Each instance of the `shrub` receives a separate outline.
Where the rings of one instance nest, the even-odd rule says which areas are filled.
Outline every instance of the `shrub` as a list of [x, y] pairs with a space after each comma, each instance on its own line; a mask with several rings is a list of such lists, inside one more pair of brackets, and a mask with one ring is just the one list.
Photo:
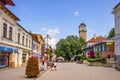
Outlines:
[[97, 62], [106, 63], [106, 59], [104, 58], [88, 58], [87, 61], [90, 62]]
[[84, 60], [86, 60], [87, 59], [85, 53], [82, 53], [81, 55], [81, 59]]
[[106, 63], [106, 59], [104, 58], [96, 58], [96, 62], [99, 62]]
[[90, 62], [95, 62], [96, 60], [92, 58], [88, 58], [87, 61]]
[[38, 73], [39, 75], [39, 70], [38, 59], [34, 57], [30, 57], [32, 58], [29, 58], [28, 62], [27, 60], [26, 73], [25, 74], [29, 77], [37, 77]]
[[95, 58], [100, 58], [100, 54], [97, 52], [96, 51]]

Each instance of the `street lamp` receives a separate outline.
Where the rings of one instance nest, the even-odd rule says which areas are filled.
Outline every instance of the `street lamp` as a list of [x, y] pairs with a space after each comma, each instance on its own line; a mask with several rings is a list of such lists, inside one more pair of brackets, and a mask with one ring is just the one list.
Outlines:
[[46, 39], [46, 45], [48, 46], [45, 46], [45, 50], [47, 53], [46, 52], [47, 56], [50, 56], [49, 50], [50, 52], [50, 47], [48, 41], [48, 40], [52, 38], [48, 35], [50, 34], [48, 34], [43, 38]]
[[48, 39], [51, 39], [51, 37], [47, 34], [44, 39], [47, 39], [46, 45], [47, 43], [47, 49], [49, 44], [48, 42]]

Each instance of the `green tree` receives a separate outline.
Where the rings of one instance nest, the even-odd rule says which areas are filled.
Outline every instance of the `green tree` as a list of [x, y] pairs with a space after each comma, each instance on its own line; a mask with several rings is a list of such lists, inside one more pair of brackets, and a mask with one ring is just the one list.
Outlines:
[[83, 46], [85, 42], [83, 38], [80, 38], [76, 36], [72, 35], [68, 36], [64, 39], [62, 39], [57, 43], [55, 53], [58, 55], [56, 56], [60, 56], [64, 57], [65, 60], [70, 60], [72, 56], [78, 54], [79, 51], [80, 53], [82, 49], [82, 45]]
[[112, 28], [110, 32], [109, 33], [108, 38], [111, 38], [115, 36], [115, 28]]

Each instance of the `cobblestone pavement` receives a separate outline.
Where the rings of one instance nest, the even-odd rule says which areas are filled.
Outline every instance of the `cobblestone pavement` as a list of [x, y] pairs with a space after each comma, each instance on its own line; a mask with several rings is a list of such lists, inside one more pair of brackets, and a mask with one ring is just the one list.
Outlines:
[[13, 68], [8, 69], [4, 69], [2, 70], [1, 68], [0, 73], [0, 80], [120, 80], [120, 71], [116, 71], [118, 70], [112, 68], [104, 67], [89, 66], [85, 64], [84, 64], [68, 63], [57, 63], [57, 68], [56, 72], [55, 70], [50, 71], [52, 70], [49, 69], [40, 75], [39, 76], [38, 78], [26, 78], [25, 73], [25, 67], [16, 68], [12, 69]]
[[25, 67], [22, 67], [18, 68], [11, 68], [7, 69], [9, 68], [1, 70], [0, 71], [0, 80], [32, 80], [34, 79], [30, 79], [25, 76]]
[[52, 72], [50, 69], [43, 74], [38, 78], [35, 80], [120, 80], [120, 71], [115, 70], [117, 69], [107, 67], [93, 66], [88, 66], [87, 64], [83, 64], [69, 63], [58, 63], [57, 66], [57, 70], [55, 71], [53, 70]]
[[[35, 80], [37, 78], [27, 78], [27, 76], [25, 74], [25, 65], [24, 67], [16, 68], [6, 68], [0, 69], [0, 80]], [[41, 71], [41, 73], [39, 74], [41, 74], [45, 71]], [[46, 69], [47, 69], [47, 68], [46, 67]]]

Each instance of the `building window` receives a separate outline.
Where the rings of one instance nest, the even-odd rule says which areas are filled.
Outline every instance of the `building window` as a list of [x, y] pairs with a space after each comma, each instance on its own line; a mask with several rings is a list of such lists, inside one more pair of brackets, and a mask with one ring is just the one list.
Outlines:
[[22, 36], [22, 45], [24, 45], [24, 36]]
[[29, 39], [29, 46], [30, 48], [30, 43], [31, 43]]
[[6, 38], [7, 38], [7, 24], [4, 23], [3, 26], [3, 37]]
[[35, 50], [35, 44], [33, 44], [33, 50]]
[[9, 39], [12, 40], [12, 32], [13, 28], [11, 27], [9, 27]]
[[100, 45], [100, 50], [102, 53], [103, 50], [102, 45]]
[[26, 46], [28, 46], [28, 38], [26, 38]]
[[38, 46], [36, 46], [36, 49], [38, 53]]
[[97, 46], [97, 51], [95, 52], [99, 52], [99, 46]]
[[107, 45], [104, 45], [104, 51], [107, 51]]
[[20, 33], [18, 33], [18, 44], [20, 44]]

